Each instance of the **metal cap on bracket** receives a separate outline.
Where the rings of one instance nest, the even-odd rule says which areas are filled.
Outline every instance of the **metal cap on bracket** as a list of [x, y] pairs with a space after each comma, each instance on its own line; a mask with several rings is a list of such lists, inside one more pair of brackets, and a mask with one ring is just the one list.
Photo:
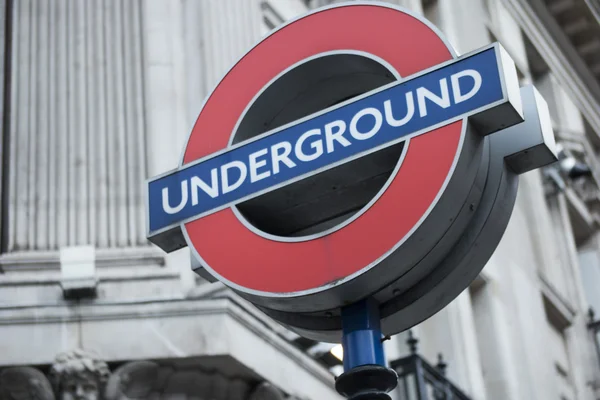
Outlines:
[[504, 130], [502, 134], [506, 139], [507, 153], [506, 162], [514, 172], [520, 174], [545, 166], [558, 160], [555, 143], [548, 106], [546, 102], [534, 86], [529, 85], [521, 88], [521, 96], [524, 107], [524, 122]]

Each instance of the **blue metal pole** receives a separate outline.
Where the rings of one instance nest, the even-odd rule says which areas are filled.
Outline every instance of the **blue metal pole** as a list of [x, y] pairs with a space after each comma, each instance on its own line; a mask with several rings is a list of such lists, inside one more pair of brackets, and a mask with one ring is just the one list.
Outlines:
[[348, 371], [353, 368], [364, 365], [378, 365], [385, 366], [385, 361], [380, 324], [380, 319], [378, 305], [373, 299], [366, 299], [342, 308], [342, 325], [343, 329], [342, 344], [344, 351], [344, 370]]
[[396, 387], [398, 378], [395, 371], [386, 367], [382, 341], [381, 325], [379, 311], [379, 305], [372, 299], [366, 299], [342, 308], [341, 312], [342, 320], [342, 344], [344, 352], [343, 364], [345, 372], [336, 379], [336, 391], [350, 400], [390, 400], [388, 393]]

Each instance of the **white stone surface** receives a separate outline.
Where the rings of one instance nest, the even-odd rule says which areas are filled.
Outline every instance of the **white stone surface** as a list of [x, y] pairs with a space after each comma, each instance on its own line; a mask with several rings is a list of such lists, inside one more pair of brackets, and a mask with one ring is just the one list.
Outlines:
[[[144, 178], [177, 167], [183, 146], [208, 91], [261, 35], [263, 0], [105, 0], [101, 2], [17, 0], [14, 8], [10, 132], [10, 156], [8, 208], [8, 252], [0, 257], [0, 366], [27, 364], [48, 365], [58, 352], [81, 346], [96, 350], [111, 362], [144, 359], [194, 359], [223, 370], [240, 371], [271, 381], [290, 394], [317, 400], [335, 398], [332, 376], [307, 355], [291, 345], [285, 331], [235, 296], [222, 294], [222, 286], [206, 284], [191, 273], [187, 248], [166, 256], [145, 241]], [[515, 212], [500, 246], [484, 270], [484, 278], [438, 314], [413, 329], [420, 342], [420, 352], [434, 365], [441, 351], [448, 363], [448, 377], [475, 400], [559, 399], [594, 400], [590, 384], [600, 374], [586, 326], [587, 304], [599, 302], [594, 296], [586, 298], [584, 288], [600, 288], [597, 276], [600, 242], [595, 233], [587, 243], [575, 243], [567, 196], [543, 193], [542, 174], [535, 171], [522, 176]], [[547, 60], [552, 72], [536, 81], [549, 104], [556, 124], [585, 141], [583, 117], [600, 133], [600, 110], [564, 55], [557, 53], [545, 29], [521, 0], [436, 0], [424, 9], [421, 0], [390, 1], [424, 14], [441, 28], [461, 54], [489, 42], [492, 34], [503, 43], [526, 78], [530, 75], [523, 34], [528, 36]], [[60, 248], [75, 245], [94, 246], [98, 297], [71, 303], [61, 297]], [[283, 22], [308, 8], [299, 0], [267, 0]], [[408, 354], [405, 332], [385, 344], [390, 360]], [[558, 329], [548, 322], [548, 305], [573, 311], [565, 326]], [[556, 363], [567, 373], [568, 380], [557, 373]], [[585, 263], [583, 277], [578, 268]]]
[[[315, 399], [338, 398], [332, 386], [333, 377], [306, 354], [296, 348], [274, 332], [265, 328], [264, 317], [257, 313], [248, 313], [243, 302], [237, 303], [229, 299], [180, 300], [137, 303], [124, 303], [114, 302], [76, 307], [60, 306], [38, 309], [31, 307], [16, 309], [0, 309], [0, 329], [5, 337], [13, 338], [12, 342], [0, 341], [0, 365], [43, 364], [51, 363], [56, 353], [78, 347], [93, 349], [108, 360], [119, 361], [142, 359], [163, 359], [205, 357], [209, 366], [214, 358], [231, 357], [257, 375], [274, 383], [288, 394]], [[27, 351], [21, 346], [16, 346], [15, 338], [19, 338], [19, 342], [36, 344], [35, 351]], [[43, 324], [43, 329], [31, 329], [33, 323]], [[224, 373], [231, 374], [227, 369], [229, 365], [223, 364]]]
[[92, 244], [99, 247], [118, 247], [145, 244], [144, 221], [145, 217], [141, 182], [146, 178], [146, 165], [141, 54], [140, 1], [70, 2], [63, 0], [44, 2], [25, 0], [14, 2], [14, 17], [11, 118], [10, 143], [10, 163], [8, 249], [13, 250], [40, 250], [57, 249], [61, 246]]

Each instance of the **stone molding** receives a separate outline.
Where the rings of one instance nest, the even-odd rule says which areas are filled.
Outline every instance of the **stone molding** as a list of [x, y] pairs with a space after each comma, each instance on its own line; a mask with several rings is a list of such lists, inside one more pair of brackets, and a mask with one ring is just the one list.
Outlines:
[[[99, 268], [117, 265], [121, 266], [156, 265], [161, 266], [165, 265], [165, 260], [166, 254], [154, 246], [144, 246], [142, 247], [108, 248], [96, 248], [96, 264]], [[13, 252], [0, 254], [0, 268], [5, 271], [16, 270], [20, 271], [45, 269], [56, 270], [60, 270], [60, 250], [54, 251], [31, 251]]]
[[[575, 57], [568, 57], [565, 53], [565, 49], [575, 51], [572, 46], [566, 39], [558, 43], [555, 36], [565, 35], [559, 31], [552, 34], [549, 29], [547, 21], [542, 20], [527, 0], [503, 0], [504, 4], [540, 53], [564, 89], [571, 97], [587, 120], [594, 132], [600, 132], [600, 106], [598, 102], [600, 94], [597, 90], [593, 92], [586, 80], [591, 74], [579, 56], [575, 52]], [[583, 69], [586, 73], [582, 77], [579, 71]], [[594, 87], [598, 87], [597, 82]]]
[[207, 370], [201, 363], [183, 364], [142, 360], [126, 362], [111, 372], [108, 365], [95, 353], [80, 349], [76, 349], [57, 355], [47, 374], [32, 366], [9, 367], [0, 370], [0, 398], [4, 400], [31, 399], [35, 400], [80, 399], [90, 400], [163, 399], [187, 399], [208, 398], [216, 400], [296, 400], [272, 384], [263, 380], [238, 377]]
[[[320, 393], [327, 388], [334, 397], [332, 374], [302, 351], [289, 342], [284, 330], [246, 302], [226, 293], [227, 289], [211, 294], [221, 298], [156, 300], [144, 302], [92, 302], [75, 306], [62, 305], [46, 306], [0, 307], [0, 336], [9, 338], [12, 349], [23, 345], [19, 340], [30, 342], [34, 346], [41, 346], [34, 338], [45, 336], [44, 332], [71, 332], [75, 335], [69, 343], [81, 342], [85, 345], [111, 352], [110, 362], [120, 362], [130, 357], [151, 358], [155, 359], [189, 357], [230, 357], [260, 373], [275, 376], [287, 373], [283, 365], [294, 365], [297, 375], [313, 381], [314, 390]], [[41, 364], [50, 362], [48, 348], [29, 361], [23, 355], [7, 354], [7, 360], [22, 360]], [[123, 335], [114, 331], [131, 332], [131, 328], [137, 330], [136, 336], [126, 337], [119, 343], [114, 335]], [[298, 389], [303, 386], [290, 377], [289, 387]], [[45, 343], [50, 349], [60, 344]], [[273, 362], [282, 364], [273, 370]], [[136, 347], [135, 354], [128, 349], [132, 346]], [[264, 350], [255, 348], [260, 343]], [[270, 362], [261, 359], [264, 355]], [[261, 351], [261, 358], [255, 355]]]

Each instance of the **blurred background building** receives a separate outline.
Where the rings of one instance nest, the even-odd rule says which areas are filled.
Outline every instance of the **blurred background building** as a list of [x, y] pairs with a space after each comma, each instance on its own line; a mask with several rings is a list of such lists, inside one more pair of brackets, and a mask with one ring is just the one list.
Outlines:
[[[0, 399], [26, 398], [65, 399], [73, 392], [82, 398], [137, 399], [336, 399], [332, 379], [340, 372], [339, 347], [305, 340], [280, 327], [220, 284], [209, 284], [191, 272], [188, 249], [166, 255], [145, 240], [144, 179], [176, 167], [185, 140], [207, 94], [229, 67], [269, 30], [314, 7], [335, 2], [319, 0], [0, 0], [0, 123]], [[600, 4], [595, 0], [390, 0], [423, 15], [443, 30], [460, 54], [499, 40], [515, 60], [522, 83], [534, 82], [549, 103], [562, 158], [557, 164], [522, 176], [516, 209], [499, 248], [473, 285], [436, 316], [386, 342], [387, 356], [402, 377], [395, 399], [600, 400], [600, 161]]]

